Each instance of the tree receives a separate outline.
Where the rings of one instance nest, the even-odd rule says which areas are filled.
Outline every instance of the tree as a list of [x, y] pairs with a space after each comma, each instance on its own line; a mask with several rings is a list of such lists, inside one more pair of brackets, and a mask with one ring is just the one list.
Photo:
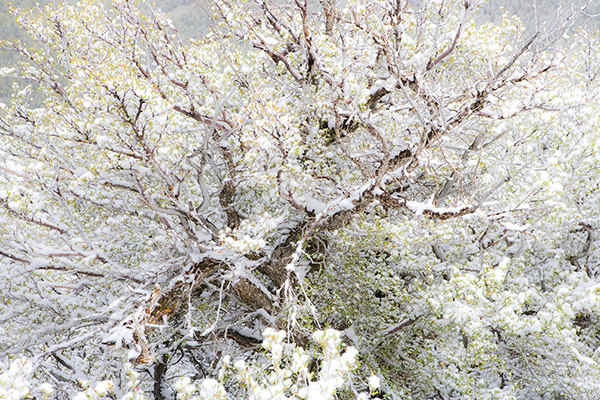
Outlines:
[[114, 381], [116, 396], [126, 392], [117, 379], [124, 358], [138, 366], [142, 388], [161, 400], [182, 373], [194, 379], [217, 376], [226, 355], [258, 361], [264, 327], [287, 328], [289, 339], [305, 348], [314, 329], [333, 327], [361, 354], [362, 374], [340, 396], [366, 391], [369, 370], [382, 378], [381, 395], [399, 398], [594, 398], [600, 394], [596, 322], [599, 314], [595, 229], [597, 225], [598, 105], [597, 36], [587, 31], [560, 33], [559, 38], [526, 36], [518, 19], [506, 17], [501, 24], [476, 27], [472, 19], [480, 6], [474, 1], [431, 1], [415, 7], [404, 1], [324, 1], [314, 7], [302, 1], [212, 1], [215, 28], [206, 38], [188, 44], [178, 41], [171, 20], [148, 3], [118, 0], [109, 7], [87, 0], [75, 6], [61, 5], [19, 15], [19, 22], [38, 45], [34, 50], [4, 42], [30, 61], [2, 72], [41, 84], [47, 100], [43, 109], [29, 109], [27, 86], [18, 89], [0, 119], [2, 254], [2, 353], [33, 356], [40, 378], [53, 384], [59, 397], [81, 390], [81, 378]]

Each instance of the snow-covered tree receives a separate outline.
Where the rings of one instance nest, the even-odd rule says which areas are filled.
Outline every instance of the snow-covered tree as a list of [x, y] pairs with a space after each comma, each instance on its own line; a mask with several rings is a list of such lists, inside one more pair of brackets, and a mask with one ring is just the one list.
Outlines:
[[[501, 25], [475, 25], [479, 1], [324, 0], [316, 5], [303, 0], [210, 1], [214, 30], [203, 39], [181, 43], [169, 18], [146, 1], [114, 0], [109, 7], [95, 0], [83, 0], [75, 5], [60, 4], [35, 12], [21, 11], [16, 18], [37, 45], [31, 48], [5, 42], [2, 46], [20, 52], [26, 61], [1, 72], [24, 80], [0, 112], [0, 191], [1, 357], [30, 356], [40, 383], [50, 383], [57, 398], [98, 387], [122, 396], [130, 390], [121, 375], [123, 362], [131, 361], [140, 373], [137, 388], [161, 399], [189, 386], [180, 377], [217, 379], [228, 357], [262, 365], [261, 334], [266, 327], [288, 330], [288, 340], [310, 350], [310, 337], [316, 329], [333, 328], [360, 354], [361, 368], [346, 386], [330, 381], [339, 396], [356, 397], [381, 377], [381, 395], [391, 398], [557, 398], [588, 399], [600, 397], [598, 252], [594, 234], [599, 223], [598, 33], [564, 28], [554, 36], [527, 35], [518, 19], [506, 16]], [[43, 109], [30, 109], [28, 81], [38, 82], [46, 97]], [[308, 367], [307, 379], [323, 370], [324, 355]], [[260, 382], [252, 374], [245, 382]]]

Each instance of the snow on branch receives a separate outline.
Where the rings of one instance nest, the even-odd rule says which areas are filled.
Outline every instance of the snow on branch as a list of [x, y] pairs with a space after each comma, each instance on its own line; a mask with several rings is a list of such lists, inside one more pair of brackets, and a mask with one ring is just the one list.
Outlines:
[[436, 219], [444, 220], [459, 217], [473, 213], [477, 210], [477, 206], [471, 205], [460, 207], [445, 208], [441, 207], [436, 207], [430, 203], [423, 203], [401, 199], [391, 196], [388, 192], [383, 192], [377, 196], [378, 198], [383, 204], [392, 208], [403, 208], [412, 212], [416, 215], [424, 215]]

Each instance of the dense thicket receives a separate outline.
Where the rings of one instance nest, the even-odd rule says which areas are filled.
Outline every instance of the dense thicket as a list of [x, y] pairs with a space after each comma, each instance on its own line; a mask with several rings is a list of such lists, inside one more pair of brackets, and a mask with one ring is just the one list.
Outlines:
[[[528, 34], [518, 19], [506, 16], [500, 24], [475, 25], [478, 1], [430, 1], [419, 7], [404, 1], [362, 0], [343, 2], [325, 0], [313, 8], [302, 1], [212, 1], [215, 27], [203, 40], [181, 43], [170, 20], [150, 4], [119, 0], [106, 7], [92, 0], [19, 15], [19, 22], [37, 45], [31, 49], [4, 43], [30, 61], [26, 67], [1, 71], [41, 85], [45, 98], [43, 109], [28, 107], [29, 88], [21, 86], [0, 117], [0, 237], [1, 357], [25, 355], [35, 360], [37, 379], [51, 382], [60, 398], [82, 390], [84, 380], [110, 380], [117, 398], [129, 389], [119, 376], [124, 361], [132, 361], [140, 372], [138, 388], [161, 400], [180, 376], [217, 379], [238, 397], [250, 392], [218, 373], [231, 357], [261, 364], [261, 332], [268, 327], [287, 330], [290, 342], [310, 349], [312, 332], [325, 327], [340, 330], [347, 345], [358, 350], [362, 365], [343, 389], [338, 377], [323, 387], [347, 398], [366, 390], [371, 372], [381, 378], [380, 396], [392, 398], [453, 398], [592, 399], [600, 396], [598, 249], [599, 199], [598, 33], [565, 25], [544, 34]], [[283, 379], [271, 390], [287, 396], [309, 396], [286, 387]], [[310, 368], [305, 377], [324, 369], [316, 361]]]

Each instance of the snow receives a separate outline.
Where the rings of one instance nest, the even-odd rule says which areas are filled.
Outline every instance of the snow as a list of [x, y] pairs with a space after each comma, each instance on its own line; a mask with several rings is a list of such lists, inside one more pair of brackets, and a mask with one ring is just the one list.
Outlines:
[[407, 208], [414, 212], [417, 215], [422, 215], [424, 211], [430, 211], [436, 214], [452, 213], [455, 214], [459, 213], [465, 209], [468, 205], [447, 208], [443, 207], [435, 207], [431, 202], [427, 203], [412, 201], [407, 201], [406, 204]]
[[327, 209], [327, 204], [324, 203], [317, 199], [307, 196], [302, 200], [300, 201], [304, 204], [307, 211], [311, 212], [315, 214], [321, 213], [326, 207]]
[[[415, 329], [403, 329], [405, 351], [387, 354], [394, 365], [410, 361], [418, 369], [406, 390], [432, 397], [431, 386], [448, 396], [447, 387], [461, 385], [472, 398], [487, 398], [498, 386], [485, 372], [527, 354], [507, 355], [491, 327], [500, 326], [514, 346], [552, 355], [525, 372], [530, 387], [542, 386], [548, 366], [570, 367], [560, 382], [570, 398], [581, 398], [580, 384], [598, 382], [587, 366], [594, 344], [572, 326], [576, 314], [597, 315], [600, 301], [594, 278], [570, 265], [568, 257], [581, 251], [586, 237], [574, 232], [581, 220], [598, 227], [598, 115], [597, 82], [580, 83], [588, 60], [575, 55], [580, 47], [566, 49], [569, 71], [556, 67], [537, 77], [535, 72], [553, 62], [553, 55], [542, 50], [504, 75], [502, 83], [487, 81], [514, 45], [518, 52], [517, 27], [470, 25], [457, 50], [430, 72], [424, 72], [429, 58], [445, 50], [443, 40], [453, 40], [463, 7], [459, 0], [444, 5], [443, 18], [428, 12], [389, 17], [393, 7], [383, 1], [345, 1], [348, 14], [334, 24], [334, 39], [320, 30], [318, 9], [308, 19], [315, 61], [313, 86], [305, 75], [306, 46], [285, 55], [290, 71], [300, 70], [299, 79], [266, 55], [250, 49], [228, 51], [237, 37], [260, 35], [277, 51], [290, 42], [285, 24], [280, 36], [267, 24], [254, 24], [257, 14], [235, 1], [224, 10], [234, 24], [226, 40], [215, 30], [211, 39], [179, 48], [163, 41], [170, 36], [151, 23], [136, 24], [127, 2], [115, 2], [121, 9], [120, 32], [135, 34], [138, 55], [155, 51], [165, 70], [150, 62], [152, 82], [139, 77], [128, 49], [110, 47], [118, 37], [108, 8], [86, 25], [89, 14], [73, 8], [70, 16], [54, 15], [50, 21], [70, 22], [68, 32], [75, 64], [91, 61], [85, 67], [86, 80], [57, 78], [78, 110], [51, 98], [56, 107], [34, 111], [6, 106], [8, 134], [0, 137], [0, 196], [4, 202], [0, 250], [32, 260], [28, 266], [3, 258], [0, 278], [11, 303], [1, 309], [1, 333], [10, 346], [37, 354], [64, 349], [65, 360], [88, 363], [90, 379], [108, 369], [100, 357], [99, 338], [118, 347], [133, 341], [133, 321], [140, 322], [154, 281], [170, 289], [196, 278], [185, 274], [205, 259], [230, 265], [204, 278], [223, 293], [218, 303], [213, 289], [192, 295], [185, 319], [200, 332], [240, 323], [254, 337], [263, 326], [283, 326], [279, 316], [286, 314], [292, 336], [300, 314], [302, 327], [342, 316], [353, 324], [344, 335], [368, 351], [357, 381], [378, 386], [378, 374], [368, 378], [369, 362], [380, 350], [358, 326], [370, 326], [370, 332], [383, 332], [392, 324], [420, 314], [423, 325], [440, 333], [423, 346]], [[226, 295], [238, 279], [247, 279], [277, 303], [277, 313], [249, 309], [244, 299]], [[362, 213], [352, 213], [366, 200], [400, 186], [406, 188], [397, 200], [411, 211], [398, 212], [372, 203]], [[108, 90], [124, 98], [124, 109], [135, 113], [138, 96], [149, 97], [137, 125], [145, 137], [136, 138]], [[294, 3], [263, 2], [298, 35], [304, 36]], [[412, 151], [411, 163], [373, 179], [386, 147], [392, 158], [405, 150]], [[348, 117], [361, 123], [338, 142], [328, 144], [319, 127], [334, 128]], [[231, 348], [226, 340], [207, 335], [200, 346], [182, 352], [181, 373], [190, 365], [189, 352]], [[506, 389], [491, 396], [521, 398], [523, 367], [513, 363], [516, 372], [506, 377]], [[458, 174], [461, 189], [447, 197], [452, 207], [437, 207], [433, 200], [443, 185]], [[232, 205], [242, 219], [234, 224], [219, 197], [225, 182], [236, 185]], [[486, 203], [466, 219], [422, 219], [422, 214], [457, 214], [481, 197]], [[477, 90], [491, 90], [485, 116], [468, 108]], [[319, 358], [326, 374], [339, 370], [351, 356], [326, 364], [335, 347], [325, 343], [329, 355]], [[274, 263], [299, 280], [282, 283], [263, 272]], [[387, 46], [397, 32], [401, 38], [393, 66], [377, 46]], [[328, 247], [311, 261], [305, 243], [316, 234]], [[364, 105], [368, 97], [384, 86], [390, 93], [375, 111]], [[311, 386], [314, 396], [326, 394], [340, 382], [340, 375]], [[50, 262], [63, 269], [105, 273], [103, 278], [58, 271], [34, 271]], [[421, 143], [428, 126], [441, 126], [448, 122], [434, 143]], [[327, 222], [339, 212], [355, 217], [343, 230]], [[26, 221], [30, 216], [65, 228], [63, 235]], [[60, 341], [97, 328], [89, 343]], [[480, 131], [488, 135], [478, 152], [465, 152]], [[436, 258], [431, 245], [440, 243], [448, 257], [443, 264]], [[186, 156], [205, 166], [202, 184]], [[259, 392], [270, 398], [284, 384], [279, 381]], [[512, 180], [486, 197], [482, 196], [506, 175]], [[175, 110], [173, 103], [197, 113], [195, 120]], [[566, 112], [547, 112], [544, 107], [566, 107], [586, 102]], [[112, 279], [116, 270], [144, 282]], [[371, 294], [380, 284], [390, 289], [383, 298]], [[473, 340], [465, 350], [459, 336], [463, 331]], [[206, 391], [216, 396], [219, 386], [206, 380]], [[515, 118], [500, 120], [525, 106], [531, 108]], [[450, 121], [463, 110], [470, 116], [457, 124]], [[247, 375], [253, 374], [252, 351], [248, 349]], [[524, 72], [532, 74], [516, 85], [511, 79]], [[368, 125], [380, 132], [385, 143], [369, 134]], [[59, 71], [36, 71], [48, 81]], [[391, 257], [371, 257], [372, 251], [390, 251]], [[80, 142], [83, 131], [99, 145]], [[215, 226], [213, 233], [201, 227], [203, 220]], [[197, 390], [199, 382], [188, 381], [182, 386]], [[64, 48], [66, 41], [51, 43], [47, 48]], [[171, 80], [189, 83], [187, 90], [172, 84]], [[77, 255], [50, 257], [67, 249]], [[400, 75], [414, 83], [397, 86]], [[598, 264], [595, 252], [589, 258], [590, 268]], [[281, 354], [293, 343], [273, 347]], [[42, 51], [35, 56], [54, 66]], [[523, 316], [523, 310], [540, 310], [539, 314]], [[172, 60], [185, 54], [184, 67]], [[214, 115], [229, 122], [220, 122], [210, 127]], [[317, 273], [308, 263], [323, 262]], [[141, 375], [143, 388], [152, 377]], [[106, 264], [93, 257], [105, 253]], [[19, 216], [5, 208], [18, 206]], [[468, 367], [475, 359], [481, 368]], [[450, 281], [442, 272], [452, 270]]]
[[134, 330], [130, 327], [124, 326], [120, 326], [113, 329], [103, 340], [104, 343], [113, 343], [117, 349], [122, 347], [123, 343], [129, 343], [133, 342], [133, 336]]
[[373, 374], [369, 377], [369, 379], [368, 381], [370, 390], [373, 392], [379, 389], [381, 384], [381, 378]]
[[349, 198], [348, 198], [341, 200], [337, 205], [338, 207], [336, 208], [343, 210], [350, 210], [354, 208], [354, 204], [352, 200]]

